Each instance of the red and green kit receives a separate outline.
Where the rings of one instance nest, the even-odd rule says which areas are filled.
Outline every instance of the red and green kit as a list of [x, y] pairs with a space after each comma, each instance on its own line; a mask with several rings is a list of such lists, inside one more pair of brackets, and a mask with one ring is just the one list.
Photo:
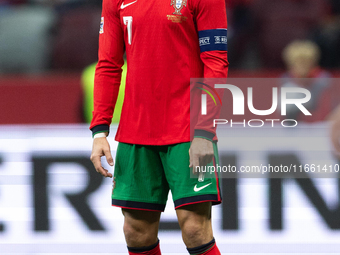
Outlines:
[[[136, 155], [136, 146], [156, 146], [161, 151], [156, 160], [160, 165], [156, 167], [160, 171], [169, 168], [169, 164], [177, 164], [176, 160], [162, 160], [160, 154], [165, 150], [163, 146], [168, 146], [166, 151], [174, 151], [172, 146], [190, 142], [190, 127], [196, 136], [216, 141], [216, 130], [205, 121], [210, 117], [199, 118], [201, 107], [199, 102], [190, 106], [190, 78], [226, 78], [228, 73], [227, 46], [227, 22], [225, 0], [103, 0], [103, 9], [100, 28], [99, 51], [99, 59], [96, 69], [94, 95], [94, 106], [93, 119], [90, 127], [93, 133], [108, 132], [119, 90], [122, 69], [125, 53], [127, 62], [127, 73], [125, 95], [120, 122], [116, 136], [116, 140], [124, 145], [118, 147], [115, 173], [119, 164], [124, 166], [129, 162], [124, 162], [127, 157], [122, 156], [120, 150], [123, 146], [125, 151], [131, 145], [128, 155]], [[142, 168], [146, 179], [150, 179], [147, 175], [155, 175], [154, 169], [148, 173], [146, 164], [134, 164], [133, 169], [127, 173], [131, 176]], [[113, 200], [125, 200], [120, 197], [114, 197], [119, 194], [119, 182], [126, 182], [127, 178], [115, 174], [116, 189], [113, 193]], [[178, 157], [184, 157], [185, 164], [175, 166], [188, 172], [188, 152], [181, 148]], [[215, 182], [202, 190], [207, 190], [214, 185], [215, 189], [210, 192], [215, 198], [205, 200], [216, 202], [220, 201], [218, 186]], [[196, 193], [191, 191], [196, 187], [190, 183], [190, 193], [181, 195], [180, 198], [193, 197], [182, 203], [199, 202], [194, 198]], [[198, 116], [194, 122], [190, 120], [190, 115]], [[212, 110], [207, 114], [213, 116], [217, 114]], [[139, 176], [135, 181], [140, 182], [143, 178]], [[208, 100], [208, 104], [213, 104], [212, 100]], [[169, 185], [162, 185], [169, 190]], [[131, 188], [135, 185], [130, 182]], [[172, 159], [177, 158], [171, 154]], [[191, 178], [187, 177], [189, 183]]]

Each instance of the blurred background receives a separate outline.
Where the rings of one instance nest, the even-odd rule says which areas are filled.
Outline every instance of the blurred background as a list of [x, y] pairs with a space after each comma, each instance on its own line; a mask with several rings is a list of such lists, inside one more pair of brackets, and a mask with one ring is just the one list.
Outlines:
[[[89, 86], [80, 82], [84, 69], [97, 61], [98, 34], [101, 12], [101, 0], [0, 0], [0, 106], [7, 111], [1, 113], [0, 124], [19, 123], [80, 123], [89, 121], [90, 115], [82, 108], [89, 106], [85, 88]], [[314, 66], [329, 71], [333, 77], [339, 76], [340, 60], [340, 3], [336, 0], [226, 0], [229, 27], [228, 32], [230, 71], [230, 77], [279, 77], [289, 68], [282, 55], [285, 48], [291, 43], [297, 40], [309, 41], [315, 43], [318, 52], [316, 57], [312, 57], [314, 62], [306, 76], [313, 76]], [[89, 73], [83, 80], [88, 81], [92, 79]], [[65, 89], [67, 89], [69, 98], [65, 98]]]
[[[101, 0], [0, 0], [0, 254], [127, 254], [122, 231], [122, 216], [119, 210], [110, 207], [111, 180], [105, 180], [95, 173], [89, 160], [92, 141], [88, 125], [91, 118], [94, 65], [97, 61], [98, 39], [101, 10]], [[284, 130], [265, 130], [255, 134], [240, 130], [230, 134], [221, 149], [221, 162], [237, 165], [246, 164], [293, 162], [300, 164], [310, 164], [314, 162], [333, 167], [339, 166], [330, 137], [338, 141], [339, 132], [330, 133], [330, 120], [335, 120], [340, 130], [339, 85], [337, 79], [340, 75], [340, 0], [226, 0], [228, 19], [229, 78], [277, 78], [282, 86], [309, 86], [313, 99], [310, 106], [313, 118], [305, 118], [293, 110], [287, 115], [302, 122], [301, 128], [288, 133]], [[311, 178], [284, 181], [272, 179], [222, 180], [224, 203], [214, 209], [215, 236], [222, 252], [226, 254], [271, 254], [289, 253], [340, 254], [340, 185], [335, 169], [333, 178], [315, 180]], [[187, 254], [182, 243], [171, 199], [162, 218], [160, 237], [165, 254]], [[271, 96], [262, 96], [267, 87], [262, 84], [254, 94], [261, 98], [258, 107], [271, 107]], [[309, 84], [291, 83], [294, 78], [317, 79]], [[117, 144], [112, 139], [117, 127], [113, 124], [110, 141], [114, 155]], [[249, 139], [254, 136], [252, 143], [262, 146], [249, 148]], [[118, 122], [119, 117], [115, 116], [114, 123]]]

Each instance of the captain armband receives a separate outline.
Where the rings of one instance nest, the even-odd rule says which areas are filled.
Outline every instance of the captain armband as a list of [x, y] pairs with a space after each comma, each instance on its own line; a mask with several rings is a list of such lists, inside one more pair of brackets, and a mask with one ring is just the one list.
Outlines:
[[212, 51], [226, 51], [228, 50], [227, 43], [227, 29], [212, 29], [210, 30], [203, 30], [198, 32], [199, 34], [199, 43], [201, 52]]

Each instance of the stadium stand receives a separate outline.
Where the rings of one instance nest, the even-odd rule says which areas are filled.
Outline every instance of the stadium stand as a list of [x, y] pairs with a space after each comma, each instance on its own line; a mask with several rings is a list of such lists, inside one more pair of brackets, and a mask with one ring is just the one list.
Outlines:
[[53, 60], [52, 67], [56, 69], [81, 70], [92, 63], [97, 61], [98, 43], [98, 35], [101, 12], [101, 8], [95, 8], [88, 6], [87, 6], [69, 10], [61, 15], [58, 23], [57, 28], [53, 53]]
[[55, 17], [53, 9], [47, 7], [37, 6], [24, 6], [10, 6], [1, 12], [0, 19], [0, 73], [40, 73], [47, 70], [49, 66], [50, 57], [51, 33], [51, 29], [55, 21]]

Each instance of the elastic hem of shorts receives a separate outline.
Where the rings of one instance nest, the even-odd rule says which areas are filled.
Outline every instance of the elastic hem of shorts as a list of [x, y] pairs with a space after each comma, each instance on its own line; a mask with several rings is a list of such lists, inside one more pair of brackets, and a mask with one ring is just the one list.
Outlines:
[[207, 202], [212, 202], [212, 205], [217, 205], [221, 203], [223, 201], [220, 199], [218, 199], [218, 195], [216, 194], [208, 194], [204, 195], [201, 195], [189, 197], [181, 198], [174, 201], [175, 206], [175, 210], [179, 208], [187, 205], [200, 203]]
[[158, 211], [163, 212], [165, 208], [166, 205], [164, 204], [165, 205], [160, 204], [143, 202], [130, 201], [124, 200], [112, 199], [112, 206], [121, 207], [119, 208], [128, 209], [140, 210], [151, 211]]

